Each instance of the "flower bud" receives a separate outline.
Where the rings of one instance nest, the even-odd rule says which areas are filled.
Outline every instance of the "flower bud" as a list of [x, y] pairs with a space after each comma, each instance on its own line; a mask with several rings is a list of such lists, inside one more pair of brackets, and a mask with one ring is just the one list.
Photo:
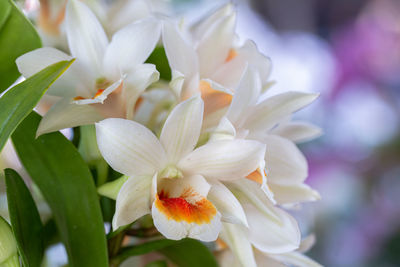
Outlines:
[[11, 228], [7, 222], [1, 217], [0, 218], [0, 267], [19, 267], [19, 261], [17, 251], [17, 245], [13, 234]]

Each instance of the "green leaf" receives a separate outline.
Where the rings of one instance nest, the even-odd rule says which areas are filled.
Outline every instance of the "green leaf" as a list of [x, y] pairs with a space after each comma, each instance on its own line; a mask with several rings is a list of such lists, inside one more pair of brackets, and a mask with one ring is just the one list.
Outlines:
[[167, 81], [171, 80], [171, 71], [167, 57], [164, 49], [165, 48], [157, 46], [147, 60], [146, 63], [150, 63], [156, 65], [156, 67], [160, 74], [160, 78]]
[[38, 48], [41, 47], [41, 41], [39, 36], [33, 26], [11, 0], [1, 0], [0, 3], [0, 79], [0, 93], [6, 89], [20, 76], [15, 61], [18, 57], [25, 53]]
[[205, 266], [210, 267], [217, 267], [218, 264], [214, 256], [206, 246], [200, 242], [196, 240], [187, 238], [177, 241], [173, 244], [159, 250], [163, 254], [178, 266], [181, 267], [201, 267]]
[[70, 141], [65, 138], [60, 132], [56, 132], [43, 135], [35, 140], [35, 134], [41, 117], [33, 112], [18, 126], [12, 136], [12, 140], [21, 161], [33, 180], [41, 191], [52, 211], [61, 239], [65, 245], [69, 260], [69, 266], [75, 267], [97, 267], [108, 266], [108, 260], [105, 233], [98, 199], [95, 186], [89, 170], [79, 153]]
[[42, 235], [43, 227], [38, 210], [29, 190], [22, 179], [18, 174], [18, 173], [11, 169], [5, 169], [5, 176], [7, 191], [7, 197], [11, 223], [15, 238], [16, 238], [18, 249], [22, 260], [23, 266], [36, 267], [40, 267], [44, 251]]
[[205, 266], [210, 267], [217, 267], [218, 265], [213, 255], [207, 247], [197, 240], [187, 238], [177, 241], [164, 239], [153, 241], [138, 245], [123, 248], [116, 258], [112, 259], [115, 263], [120, 263], [132, 256], [136, 256], [146, 254], [150, 252], [158, 251], [180, 267], [201, 267]]
[[12, 88], [3, 95], [0, 99], [0, 152], [9, 137], [18, 125], [32, 110], [37, 104], [44, 93], [49, 87], [70, 65], [73, 61], [61, 61], [48, 67], [21, 83]]

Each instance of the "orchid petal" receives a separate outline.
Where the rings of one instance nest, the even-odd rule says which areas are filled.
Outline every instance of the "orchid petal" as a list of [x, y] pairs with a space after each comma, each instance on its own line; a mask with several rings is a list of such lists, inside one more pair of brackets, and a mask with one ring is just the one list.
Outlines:
[[[44, 47], [29, 52], [17, 58], [16, 64], [20, 73], [26, 78], [28, 78], [33, 75], [37, 73], [47, 67], [55, 63], [66, 60], [71, 60], [72, 57], [57, 49], [49, 47]], [[79, 64], [75, 61], [60, 78], [55, 81], [51, 86], [47, 92], [47, 94], [58, 96], [63, 96], [74, 97], [76, 84], [80, 82], [81, 77], [74, 75], [79, 68]]]
[[244, 127], [248, 129], [265, 131], [270, 129], [277, 123], [284, 118], [288, 116], [292, 113], [306, 106], [315, 100], [319, 94], [296, 92], [288, 92], [270, 97], [256, 106], [252, 113], [253, 116], [249, 117]]
[[129, 74], [127, 74], [124, 81], [125, 87], [124, 85], [123, 93], [126, 103], [126, 118], [133, 119], [135, 108], [136, 103], [141, 94], [153, 83], [159, 80], [159, 73], [156, 69], [154, 64], [142, 64], [135, 67], [131, 69]]
[[240, 225], [235, 225], [227, 223], [223, 223], [223, 227], [221, 233], [221, 238], [226, 242], [229, 247], [233, 252], [238, 259], [242, 266], [250, 267], [254, 266], [255, 267], [257, 266], [254, 255], [252, 246], [249, 241], [246, 228]]
[[213, 130], [209, 139], [209, 142], [221, 140], [232, 140], [235, 138], [236, 134], [236, 130], [235, 128], [229, 120], [225, 117], [223, 117], [220, 122], [218, 126]]
[[298, 252], [289, 252], [291, 253], [277, 254], [271, 254], [269, 255], [270, 257], [290, 265], [290, 266], [303, 267], [323, 267], [320, 264], [308, 257]]
[[274, 197], [279, 204], [292, 204], [318, 200], [321, 198], [318, 192], [314, 190], [305, 184], [281, 185], [273, 183], [268, 184], [274, 193]]
[[177, 163], [181, 158], [185, 156], [193, 150], [199, 138], [202, 122], [204, 105], [202, 100], [199, 96], [195, 96], [179, 104], [172, 110], [165, 123], [160, 136], [160, 140], [167, 153], [170, 163]]
[[105, 53], [103, 64], [106, 76], [110, 76], [112, 78], [118, 77], [122, 74], [128, 73], [131, 68], [136, 65], [141, 64], [146, 60], [154, 49], [160, 37], [161, 31], [161, 25], [159, 21], [153, 18], [147, 19], [132, 23], [126, 26], [114, 34], [110, 44]]
[[173, 92], [176, 99], [179, 100], [181, 96], [182, 89], [185, 79], [184, 75], [178, 71], [176, 70], [172, 70], [172, 76], [169, 86], [172, 92]]
[[252, 67], [248, 66], [243, 75], [233, 97], [232, 102], [229, 108], [226, 116], [235, 126], [239, 127], [243, 123], [247, 116], [242, 116], [251, 106], [255, 106], [259, 97], [261, 90], [261, 82], [257, 71]]
[[178, 167], [180, 167], [183, 172], [200, 174], [210, 179], [229, 180], [241, 178], [246, 176], [256, 169], [264, 156], [265, 152], [265, 145], [256, 141], [250, 140], [233, 140], [231, 141], [225, 140], [211, 142], [198, 148], [189, 154], [178, 163]]
[[210, 15], [205, 18], [203, 18], [197, 23], [192, 27], [191, 31], [195, 39], [197, 40], [201, 39], [201, 38], [220, 18], [228, 16], [234, 12], [234, 7], [232, 3], [228, 3], [219, 8]]
[[282, 262], [269, 256], [271, 255], [260, 251], [256, 250], [255, 249], [255, 254], [256, 262], [257, 262], [259, 266], [278, 267], [287, 267], [287, 265]]
[[259, 73], [262, 84], [265, 85], [269, 77], [272, 70], [272, 64], [270, 58], [262, 54], [258, 49], [255, 43], [251, 40], [247, 40], [242, 47], [238, 49], [238, 52], [239, 56], [237, 57], [242, 57], [248, 64], [253, 66], [258, 72]]
[[265, 160], [266, 162], [267, 176], [270, 182], [281, 184], [289, 184], [300, 183], [304, 181], [308, 175], [308, 167], [306, 159], [302, 153], [293, 142], [278, 136], [273, 135], [269, 135], [264, 137], [262, 141], [267, 145], [267, 150]]
[[120, 79], [109, 86], [105, 89], [100, 94], [96, 94], [94, 97], [85, 99], [75, 100], [74, 99], [73, 103], [79, 105], [96, 104], [99, 103], [103, 104], [103, 103], [107, 98], [108, 94], [109, 95], [118, 89], [122, 85], [123, 81], [124, 80]]
[[256, 182], [246, 179], [239, 179], [241, 180], [232, 181], [227, 183], [227, 187], [233, 192], [240, 202], [249, 202], [253, 205], [259, 210], [264, 213], [264, 216], [268, 217], [272, 220], [279, 222], [279, 215], [275, 213], [274, 208], [273, 201], [269, 197], [269, 192], [268, 192]]
[[152, 215], [154, 223], [158, 231], [163, 234], [166, 238], [174, 240], [179, 240], [186, 237], [197, 239], [206, 242], [211, 242], [216, 240], [220, 231], [221, 227], [220, 215], [218, 212], [212, 219], [209, 223], [200, 224], [192, 223], [188, 223], [184, 221], [179, 222], [171, 219], [165, 216], [156, 206], [156, 200], [152, 207]]
[[[195, 238], [206, 242], [215, 241], [221, 229], [221, 216], [210, 201], [205, 198], [208, 193], [210, 186], [202, 176], [198, 175], [191, 176], [178, 179], [161, 179], [159, 182], [159, 187], [154, 189], [158, 192], [152, 207], [152, 213], [154, 224], [159, 231], [165, 236], [170, 239], [177, 240], [187, 237]], [[193, 207], [188, 210], [187, 206]]]
[[151, 201], [150, 203], [151, 196], [151, 192], [152, 176], [132, 176], [124, 183], [121, 189], [118, 194], [116, 201], [116, 210], [113, 218], [112, 225], [114, 230], [121, 226], [123, 226], [133, 222], [139, 218], [145, 215], [150, 213]]
[[72, 59], [72, 57], [61, 51], [54, 48], [48, 47], [42, 47], [44, 48], [39, 48], [24, 54], [16, 59], [16, 64], [20, 73], [26, 78], [28, 78], [33, 75], [37, 73], [47, 67], [58, 62], [63, 61], [68, 61]]
[[198, 72], [198, 60], [197, 55], [192, 45], [187, 42], [183, 37], [176, 25], [169, 21], [165, 21], [163, 28], [163, 41], [165, 50], [171, 69], [178, 71], [184, 75], [186, 80], [190, 80], [193, 75]]
[[140, 20], [150, 16], [151, 15], [151, 11], [147, 3], [147, 1], [143, 0], [135, 0], [133, 1], [130, 0], [126, 1], [118, 1], [114, 2], [112, 7], [109, 11], [109, 19], [110, 23], [109, 28], [111, 33], [116, 32], [134, 21]]
[[198, 46], [197, 51], [199, 58], [199, 62], [201, 77], [208, 77], [213, 74], [217, 67], [224, 63], [231, 47], [234, 35], [234, 31], [236, 15], [235, 13], [232, 13], [227, 16], [220, 19], [208, 30], [200, 41]]
[[261, 212], [255, 207], [249, 203], [244, 203], [243, 205], [249, 225], [248, 232], [249, 230], [249, 238], [252, 244], [258, 249], [264, 252], [273, 253], [283, 253], [292, 251], [298, 248], [300, 244], [300, 232], [296, 221], [292, 216], [280, 209], [275, 207], [272, 207], [275, 214], [279, 215], [279, 221], [272, 220], [262, 212]]
[[302, 239], [299, 249], [296, 251], [303, 253], [304, 253], [310, 250], [314, 245], [316, 241], [316, 238], [315, 234], [309, 234], [308, 236]]
[[102, 77], [102, 63], [108, 42], [107, 37], [99, 21], [90, 9], [80, 1], [76, 0], [70, 0], [67, 5], [65, 22], [66, 26], [66, 30], [69, 47], [72, 55], [80, 60], [84, 64], [87, 69], [87, 72], [92, 72], [93, 77]]
[[270, 132], [272, 134], [281, 136], [294, 142], [299, 143], [305, 142], [317, 138], [322, 135], [322, 129], [312, 124], [304, 122], [297, 121], [293, 122], [289, 122], [281, 124]]
[[105, 119], [98, 112], [95, 108], [89, 105], [79, 105], [72, 103], [71, 104], [72, 100], [66, 98], [61, 100], [52, 106], [50, 110], [45, 114], [40, 123], [36, 135], [39, 136], [43, 134], [56, 131], [67, 128], [90, 124], [92, 124], [103, 119]]
[[221, 214], [222, 218], [220, 219], [224, 222], [235, 224], [240, 224], [248, 228], [248, 226], [245, 214], [242, 207], [239, 202], [229, 189], [221, 183], [213, 183], [211, 187], [210, 191], [208, 195], [208, 199], [213, 203]]
[[104, 158], [113, 169], [129, 176], [152, 175], [158, 170], [164, 166], [166, 161], [166, 156], [164, 150], [158, 140], [150, 130], [142, 125], [133, 121], [114, 118], [116, 119], [106, 119], [96, 124], [97, 143]]

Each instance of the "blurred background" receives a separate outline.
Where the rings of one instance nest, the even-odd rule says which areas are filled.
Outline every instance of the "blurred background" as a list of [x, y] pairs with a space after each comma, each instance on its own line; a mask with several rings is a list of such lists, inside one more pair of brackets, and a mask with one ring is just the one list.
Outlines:
[[[289, 90], [320, 92], [320, 98], [309, 107], [296, 114], [296, 118], [312, 122], [324, 129], [324, 135], [316, 140], [300, 145], [308, 160], [310, 176], [306, 182], [321, 193], [322, 200], [316, 203], [305, 204], [293, 213], [299, 220], [304, 234], [315, 233], [318, 241], [309, 254], [324, 266], [333, 267], [383, 267], [400, 266], [400, 175], [400, 0], [235, 0], [238, 10], [237, 32], [241, 40], [253, 39], [261, 51], [272, 59], [273, 67], [271, 79], [277, 82], [269, 93], [274, 94]], [[224, 0], [171, 0], [176, 15], [185, 15], [185, 20], [190, 24], [228, 1]]]
[[[381, 267], [400, 266], [400, 135], [399, 131], [400, 115], [400, 0], [338, 0], [332, 1], [310, 0], [254, 0], [250, 1], [235, 1], [238, 7], [238, 34], [241, 40], [253, 39], [261, 51], [272, 59], [273, 67], [271, 78], [277, 82], [270, 94], [291, 90], [321, 92], [320, 98], [309, 107], [298, 113], [296, 117], [310, 121], [324, 129], [324, 136], [301, 146], [309, 162], [310, 174], [307, 182], [321, 193], [322, 201], [303, 205], [299, 211], [294, 211], [305, 234], [315, 232], [318, 241], [310, 252], [311, 256], [325, 266], [342, 267], [377, 266]], [[183, 9], [190, 7], [193, 11], [187, 19], [193, 19], [226, 1], [174, 1]], [[200, 6], [204, 12], [199, 12]], [[195, 4], [198, 8], [192, 9]]]

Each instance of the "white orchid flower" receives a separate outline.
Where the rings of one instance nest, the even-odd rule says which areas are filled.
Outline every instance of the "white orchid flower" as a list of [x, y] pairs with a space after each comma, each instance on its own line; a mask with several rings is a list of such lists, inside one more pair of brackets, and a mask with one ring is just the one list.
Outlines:
[[[220, 242], [223, 246], [217, 254], [217, 258], [221, 267], [240, 267], [247, 266], [245, 267], [257, 266], [280, 267], [292, 266], [299, 267], [323, 267], [321, 265], [304, 254], [312, 247], [315, 241], [314, 235], [311, 235], [302, 240], [298, 249], [284, 253], [267, 253], [259, 250], [253, 246], [248, 238], [246, 238], [244, 231], [235, 225], [232, 225], [228, 228], [224, 227], [223, 232], [231, 231], [230, 235], [235, 238], [236, 244]], [[236, 250], [236, 251], [228, 249], [228, 247]], [[227, 241], [230, 242], [229, 238]]]
[[106, 25], [107, 27], [106, 31], [110, 34], [114, 33], [123, 27], [135, 21], [147, 18], [153, 16], [154, 13], [169, 14], [171, 8], [167, 1], [161, 0], [119, 0], [117, 1], [113, 1], [110, 3], [106, 3], [102, 2], [99, 4], [103, 4], [101, 8], [103, 11], [105, 19], [103, 25]]
[[165, 237], [172, 239], [180, 239], [186, 237], [196, 238], [205, 241], [214, 241], [217, 237], [221, 228], [221, 220], [225, 222], [247, 224], [243, 210], [237, 199], [231, 193], [220, 181], [233, 181], [244, 177], [257, 168], [258, 164], [265, 154], [265, 146], [257, 141], [249, 140], [223, 140], [210, 143], [195, 148], [201, 131], [204, 104], [200, 96], [195, 96], [177, 105], [168, 117], [163, 128], [159, 139], [147, 128], [137, 122], [120, 119], [106, 119], [96, 124], [97, 141], [101, 152], [105, 160], [116, 170], [129, 177], [123, 185], [116, 198], [116, 212], [113, 219], [113, 229], [133, 222], [142, 216], [151, 213], [156, 227]]
[[62, 60], [69, 60], [74, 57], [75, 61], [62, 77], [55, 82], [49, 90], [49, 94], [60, 96], [61, 100], [54, 105], [44, 116], [38, 128], [38, 135], [49, 132], [71, 127], [93, 123], [108, 117], [115, 117], [132, 119], [136, 102], [141, 93], [152, 83], [159, 79], [159, 74], [153, 64], [143, 64], [154, 48], [161, 34], [161, 23], [154, 18], [150, 18], [130, 24], [116, 33], [110, 43], [101, 25], [91, 10], [84, 4], [77, 0], [69, 0], [66, 9], [66, 29], [68, 42], [72, 57], [56, 49], [47, 47], [37, 49], [18, 58], [16, 62], [20, 71], [24, 77], [29, 77], [47, 66]]
[[247, 41], [242, 47], [238, 47], [234, 44], [235, 34], [235, 26], [236, 14], [232, 4], [227, 4], [205, 19], [201, 21], [192, 28], [190, 33], [186, 32], [185, 29], [180, 29], [176, 24], [167, 21], [164, 25], [163, 30], [163, 41], [165, 49], [173, 74], [173, 82], [175, 79], [182, 80], [184, 77], [184, 82], [174, 86], [174, 89], [178, 97], [185, 99], [200, 91], [205, 102], [205, 115], [213, 113], [223, 107], [227, 107], [232, 99], [232, 89], [236, 87], [247, 63], [250, 62], [257, 67], [263, 80], [267, 80], [270, 73], [270, 60], [260, 53], [253, 42]]
[[[265, 158], [265, 175], [261, 164], [258, 172], [252, 174], [249, 178], [263, 185], [267, 176], [268, 179], [268, 187], [264, 188], [270, 190], [278, 204], [292, 204], [307, 201], [313, 201], [320, 198], [319, 194], [303, 182], [308, 175], [308, 167], [307, 162], [303, 154], [291, 140], [305, 140], [320, 135], [320, 130], [313, 125], [301, 123], [286, 123], [286, 118], [296, 111], [311, 103], [319, 94], [289, 92], [270, 97], [260, 102], [261, 82], [257, 69], [249, 66], [246, 70], [237, 88], [227, 112], [212, 134], [211, 139], [241, 138], [257, 140], [267, 145], [267, 150]], [[281, 121], [285, 122], [282, 126], [276, 127]]]

